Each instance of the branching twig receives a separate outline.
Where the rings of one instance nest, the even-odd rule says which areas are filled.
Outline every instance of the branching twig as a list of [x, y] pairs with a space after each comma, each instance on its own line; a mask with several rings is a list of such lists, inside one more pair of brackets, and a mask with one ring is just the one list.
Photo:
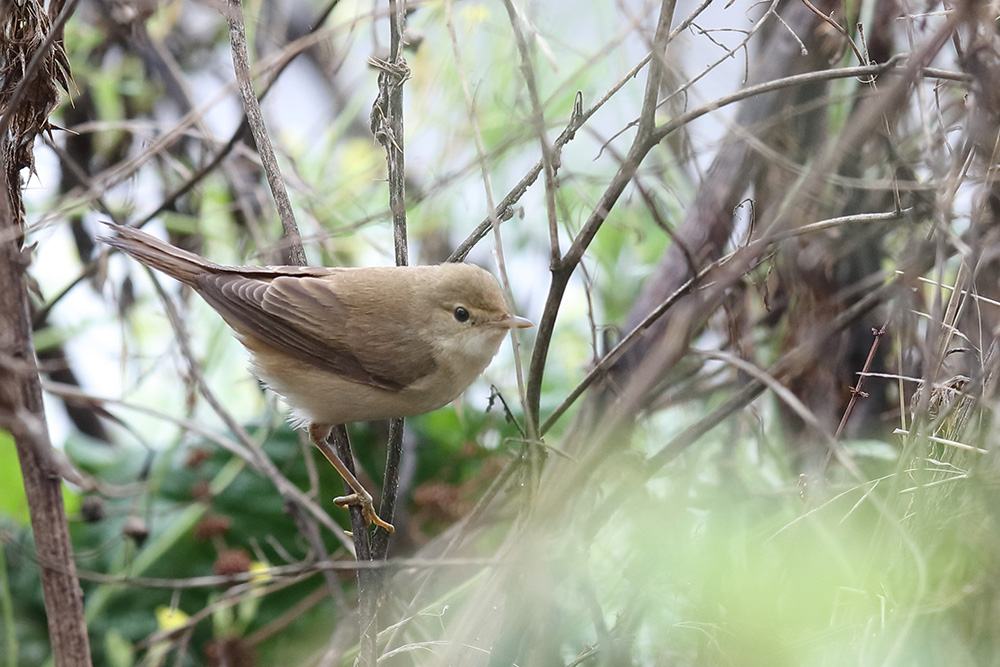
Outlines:
[[[737, 254], [748, 251], [761, 252], [764, 244], [758, 239], [707, 265], [683, 284], [655, 308], [611, 349], [599, 361], [546, 419], [540, 430], [543, 436], [573, 404], [591, 384], [610, 368], [635, 342], [648, 329], [674, 305], [681, 298], [689, 294], [696, 284], [703, 280], [707, 274], [734, 258]], [[909, 209], [898, 212], [860, 214], [853, 216], [844, 216], [809, 224], [780, 234], [775, 237], [775, 242], [807, 234], [826, 230], [849, 223], [866, 223], [899, 220]]]
[[[665, 70], [662, 58], [652, 58], [643, 101], [643, 114], [637, 134], [622, 164], [598, 202], [590, 216], [568, 250], [552, 268], [552, 281], [537, 333], [528, 376], [526, 421], [538, 424], [543, 373], [551, 340], [562, 299], [571, 276], [587, 248], [648, 152], [657, 143], [653, 140], [655, 120], [654, 115], [662, 77]], [[673, 0], [663, 0], [661, 7], [652, 49], [654, 53], [664, 53], [669, 37], [669, 24], [672, 17], [674, 5]]]

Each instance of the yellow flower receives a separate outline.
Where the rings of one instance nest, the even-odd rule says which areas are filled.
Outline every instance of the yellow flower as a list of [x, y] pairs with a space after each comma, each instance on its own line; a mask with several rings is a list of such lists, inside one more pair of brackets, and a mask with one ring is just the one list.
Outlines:
[[160, 605], [155, 610], [159, 630], [168, 631], [174, 630], [183, 626], [187, 623], [190, 617], [183, 611], [162, 605]]
[[270, 568], [267, 564], [257, 561], [252, 561], [249, 572], [253, 575], [251, 579], [253, 584], [261, 584], [268, 583], [272, 578], [269, 572]]

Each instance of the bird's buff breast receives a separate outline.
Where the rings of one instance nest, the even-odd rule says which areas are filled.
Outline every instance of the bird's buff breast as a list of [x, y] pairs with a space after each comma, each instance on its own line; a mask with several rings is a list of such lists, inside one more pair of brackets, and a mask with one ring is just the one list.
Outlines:
[[351, 381], [328, 371], [317, 369], [307, 364], [289, 360], [286, 356], [259, 349], [251, 354], [251, 371], [266, 387], [285, 399], [292, 409], [291, 420], [294, 426], [300, 427], [309, 423], [336, 424], [413, 416], [430, 412], [450, 403], [466, 388], [468, 382], [455, 384], [454, 378], [439, 375], [437, 380], [426, 378], [398, 391], [379, 388]]

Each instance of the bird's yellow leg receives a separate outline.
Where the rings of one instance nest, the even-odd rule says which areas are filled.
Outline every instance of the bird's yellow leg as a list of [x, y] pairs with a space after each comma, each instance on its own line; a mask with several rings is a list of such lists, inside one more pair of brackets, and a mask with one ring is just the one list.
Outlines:
[[354, 492], [349, 495], [334, 498], [334, 504], [344, 508], [355, 505], [361, 508], [362, 515], [368, 524], [375, 524], [390, 533], [394, 533], [394, 526], [380, 518], [374, 510], [373, 499], [371, 495], [337, 455], [327, 440], [332, 428], [328, 425], [312, 423], [309, 428], [310, 439], [313, 443], [337, 471]]

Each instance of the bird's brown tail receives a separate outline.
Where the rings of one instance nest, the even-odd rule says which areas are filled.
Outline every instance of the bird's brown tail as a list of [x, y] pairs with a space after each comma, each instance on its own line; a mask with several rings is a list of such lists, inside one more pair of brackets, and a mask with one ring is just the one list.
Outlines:
[[138, 261], [192, 286], [196, 286], [196, 279], [207, 272], [220, 268], [218, 265], [207, 261], [195, 254], [176, 247], [134, 227], [108, 222], [103, 222], [116, 232], [116, 236], [100, 236], [98, 239], [124, 252]]

